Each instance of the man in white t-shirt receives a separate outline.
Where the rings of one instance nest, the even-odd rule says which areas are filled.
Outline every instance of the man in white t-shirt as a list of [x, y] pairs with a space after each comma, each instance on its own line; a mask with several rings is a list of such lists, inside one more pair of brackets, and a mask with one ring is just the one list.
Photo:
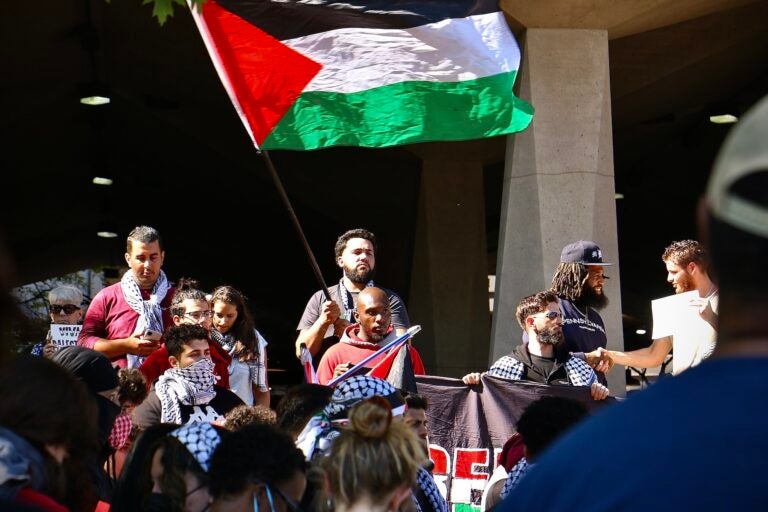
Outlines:
[[709, 261], [705, 248], [696, 240], [684, 240], [672, 243], [665, 251], [662, 257], [667, 271], [667, 280], [674, 288], [676, 295], [653, 301], [653, 342], [649, 347], [629, 352], [607, 351], [615, 363], [640, 368], [648, 368], [661, 365], [668, 354], [673, 350], [674, 357], [672, 362], [673, 374], [677, 374], [699, 363], [711, 354], [715, 347], [718, 304], [718, 290], [708, 274]]

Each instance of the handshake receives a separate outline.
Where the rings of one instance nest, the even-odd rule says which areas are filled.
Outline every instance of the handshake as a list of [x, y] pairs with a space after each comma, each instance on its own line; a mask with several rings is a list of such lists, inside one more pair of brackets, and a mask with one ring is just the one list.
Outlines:
[[614, 365], [614, 361], [610, 354], [610, 352], [604, 348], [601, 347], [591, 352], [585, 353], [585, 359], [587, 363], [591, 367], [597, 372], [606, 373], [611, 370]]

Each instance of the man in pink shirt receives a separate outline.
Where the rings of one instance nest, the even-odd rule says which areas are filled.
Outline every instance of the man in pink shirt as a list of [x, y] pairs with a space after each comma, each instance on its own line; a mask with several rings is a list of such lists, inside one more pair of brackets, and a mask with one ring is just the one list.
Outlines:
[[[353, 366], [380, 349], [397, 336], [392, 327], [391, 322], [392, 313], [388, 294], [384, 290], [374, 287], [368, 287], [361, 291], [358, 296], [354, 315], [357, 322], [347, 327], [339, 342], [331, 347], [323, 356], [318, 366], [317, 375], [320, 384], [326, 385], [334, 378], [346, 372]], [[409, 345], [409, 349], [415, 375], [424, 375], [425, 371], [421, 358], [414, 347]], [[368, 363], [372, 368], [387, 356], [382, 354]]]
[[94, 298], [87, 311], [78, 341], [78, 345], [101, 352], [119, 367], [138, 367], [144, 358], [160, 346], [160, 338], [165, 328], [172, 324], [169, 308], [174, 291], [161, 268], [165, 257], [159, 232], [152, 227], [138, 226], [128, 234], [125, 258], [130, 269], [124, 274], [120, 282], [101, 290]]

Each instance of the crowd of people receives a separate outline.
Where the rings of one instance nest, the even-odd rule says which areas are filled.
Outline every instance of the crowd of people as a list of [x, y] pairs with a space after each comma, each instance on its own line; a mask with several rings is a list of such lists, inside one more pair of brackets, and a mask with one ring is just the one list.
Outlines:
[[[141, 225], [128, 234], [125, 258], [129, 268], [119, 282], [100, 291], [83, 314], [83, 292], [65, 285], [48, 294], [53, 325], [82, 325], [76, 346], [57, 345], [51, 334], [28, 355], [6, 362], [0, 374], [0, 510], [99, 511], [448, 511], [448, 504], [433, 476], [429, 449], [428, 400], [366, 373], [389, 354], [369, 358], [411, 325], [404, 302], [395, 292], [374, 285], [376, 238], [369, 230], [353, 229], [338, 238], [334, 255], [343, 275], [337, 285], [311, 296], [297, 328], [296, 356], [311, 355], [317, 368], [317, 381], [297, 385], [274, 403], [267, 378], [267, 342], [256, 328], [241, 291], [221, 285], [208, 294], [187, 278], [172, 286], [162, 269], [165, 253], [159, 232]], [[693, 320], [675, 321], [660, 308], [650, 347], [628, 352], [609, 350], [601, 310], [609, 300], [603, 290], [607, 263], [597, 243], [581, 240], [564, 246], [550, 289], [527, 295], [517, 305], [516, 318], [524, 333], [520, 344], [485, 370], [464, 375], [463, 384], [478, 388], [487, 377], [588, 388], [593, 401], [609, 396], [605, 375], [615, 365], [655, 367], [672, 351], [674, 376], [629, 400], [589, 418], [582, 402], [548, 395], [529, 404], [516, 423], [517, 433], [506, 443], [482, 499], [482, 510], [611, 510], [669, 508], [755, 509], [768, 498], [765, 486], [755, 485], [768, 460], [767, 421], [759, 406], [764, 394], [768, 347], [766, 278], [751, 271], [768, 258], [768, 152], [762, 134], [768, 132], [768, 99], [729, 138], [715, 166], [703, 210], [708, 246], [692, 239], [672, 243], [662, 254], [668, 281], [682, 298]], [[405, 345], [415, 374], [426, 373], [417, 349]], [[633, 465], [622, 466], [615, 453], [632, 454]], [[706, 328], [692, 337], [692, 322]]]

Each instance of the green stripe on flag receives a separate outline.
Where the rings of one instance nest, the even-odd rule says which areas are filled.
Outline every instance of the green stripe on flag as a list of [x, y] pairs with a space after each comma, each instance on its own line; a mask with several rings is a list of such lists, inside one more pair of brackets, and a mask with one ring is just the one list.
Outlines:
[[403, 82], [354, 93], [304, 92], [261, 145], [265, 149], [285, 149], [308, 150], [334, 146], [383, 147], [438, 140], [467, 140], [508, 134], [524, 130], [531, 121], [534, 109], [531, 105], [513, 95], [512, 88], [517, 72], [509, 72], [473, 80], [458, 82], [429, 82], [419, 81]]

